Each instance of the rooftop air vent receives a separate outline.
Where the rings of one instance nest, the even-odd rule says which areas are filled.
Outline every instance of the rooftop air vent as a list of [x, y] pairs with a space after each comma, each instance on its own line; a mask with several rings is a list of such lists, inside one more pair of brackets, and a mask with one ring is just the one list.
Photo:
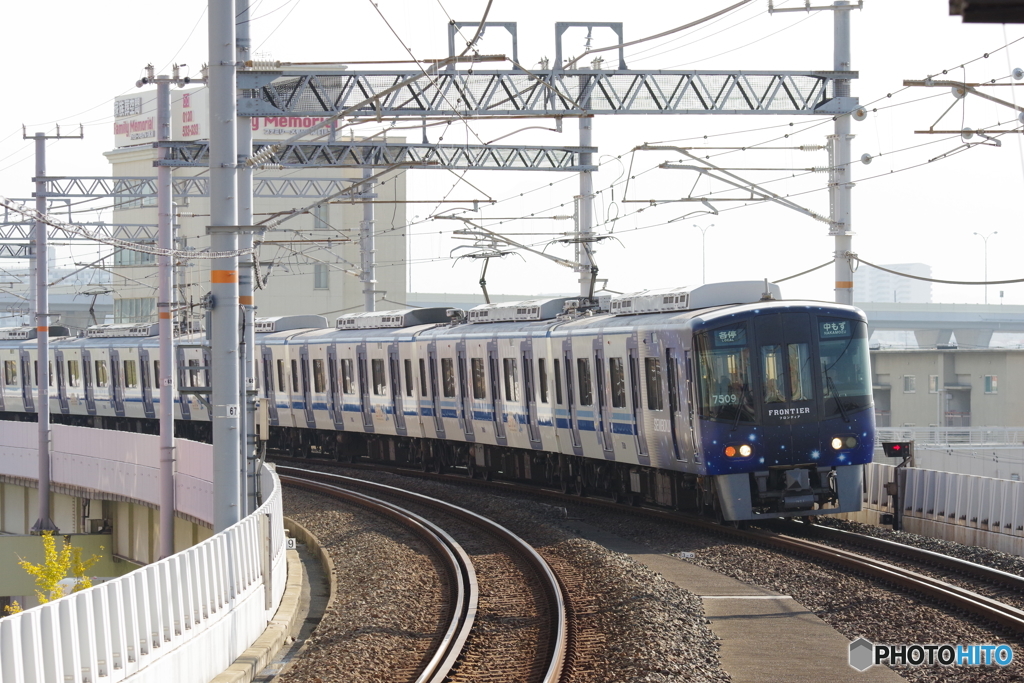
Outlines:
[[147, 337], [156, 336], [159, 332], [159, 324], [155, 323], [128, 323], [126, 324], [105, 324], [90, 326], [86, 331], [86, 337], [91, 338]]
[[609, 307], [609, 312], [615, 315], [628, 315], [689, 310], [734, 304], [757, 303], [763, 300], [766, 293], [774, 300], [781, 299], [780, 289], [778, 285], [771, 283], [767, 284], [763, 281], [738, 281], [706, 284], [688, 291], [684, 288], [652, 290], [612, 297]]
[[448, 323], [447, 308], [420, 308], [388, 311], [355, 313], [343, 315], [336, 319], [336, 330], [362, 329], [401, 328], [427, 324]]
[[579, 301], [575, 298], [553, 298], [510, 302], [485, 304], [474, 307], [468, 313], [468, 322], [473, 323], [484, 323], [518, 321], [533, 321], [553, 319], [563, 312], [568, 301]]
[[291, 316], [285, 316], [262, 318], [255, 319], [253, 330], [257, 333], [269, 333], [301, 329], [322, 329], [328, 327], [327, 320], [324, 316], [316, 315], [295, 315]]
[[20, 327], [0, 328], [0, 340], [24, 340], [35, 339], [37, 335], [36, 328], [27, 326]]

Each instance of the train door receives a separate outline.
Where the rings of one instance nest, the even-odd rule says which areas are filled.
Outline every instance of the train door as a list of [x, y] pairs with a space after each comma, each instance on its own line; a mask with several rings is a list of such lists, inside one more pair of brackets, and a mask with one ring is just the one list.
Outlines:
[[638, 346], [635, 334], [628, 341], [630, 392], [635, 440], [638, 455], [642, 457], [649, 457], [642, 409], [642, 396], [640, 387], [641, 375]]
[[[261, 345], [261, 353], [263, 380], [263, 401], [267, 407], [270, 426], [279, 426], [278, 408], [276, 400], [275, 387], [274, 361], [271, 347], [265, 345]], [[277, 387], [277, 391], [282, 391], [283, 387]]]
[[25, 412], [35, 412], [33, 393], [33, 384], [37, 385], [38, 381], [37, 374], [38, 370], [36, 368], [36, 378], [35, 382], [32, 381], [33, 373], [33, 365], [30, 354], [27, 349], [20, 349], [20, 356], [22, 373], [22, 398]]
[[152, 388], [153, 387], [150, 366], [149, 349], [139, 347], [140, 379], [142, 393], [142, 397], [145, 417], [149, 419], [156, 419], [154, 404]]
[[686, 460], [684, 446], [682, 442], [683, 435], [682, 416], [680, 396], [680, 366], [678, 350], [671, 348], [666, 348], [666, 371], [669, 411], [669, 417], [673, 456], [678, 460]]
[[440, 401], [440, 388], [438, 378], [436, 342], [432, 341], [428, 343], [428, 356], [427, 361], [429, 377], [429, 388], [436, 436], [441, 439], [445, 438], [445, 431], [441, 406]]
[[521, 358], [523, 366], [524, 393], [527, 410], [527, 432], [532, 447], [539, 450], [542, 446], [538, 424], [536, 388], [536, 383], [533, 370], [534, 358], [532, 347], [532, 340], [528, 338], [521, 346]]
[[564, 378], [565, 382], [567, 406], [569, 415], [568, 420], [571, 439], [571, 445], [575, 454], [582, 455], [582, 450], [576, 405], [575, 388], [573, 378], [573, 368], [572, 337], [567, 337], [563, 342]]
[[55, 376], [56, 392], [59, 407], [61, 414], [69, 414], [69, 404], [66, 384], [65, 379], [67, 375], [66, 370], [64, 352], [59, 349], [54, 349]]
[[121, 364], [119, 351], [111, 347], [109, 354], [110, 358], [110, 372], [111, 394], [114, 405], [114, 409], [116, 417], [125, 417], [125, 411], [123, 373], [123, 369]]
[[401, 368], [401, 364], [398, 345], [396, 341], [388, 347], [392, 400], [392, 406], [394, 414], [394, 421], [397, 434], [401, 436], [407, 435], [407, 431], [401, 382], [402, 377]]
[[507, 446], [507, 437], [505, 429], [505, 408], [501, 392], [501, 365], [498, 353], [497, 341], [493, 339], [487, 343], [488, 365], [490, 376], [490, 387], [495, 436], [498, 445]]
[[85, 398], [87, 414], [93, 416], [97, 414], [95, 395], [95, 387], [93, 379], [93, 366], [90, 350], [83, 348], [81, 353], [82, 363], [83, 391]]
[[694, 381], [694, 364], [691, 352], [687, 351], [685, 355], [686, 390], [685, 395], [687, 402], [687, 410], [688, 430], [690, 441], [691, 451], [693, 454], [695, 462], [700, 462], [701, 458], [696, 429], [696, 389]]
[[466, 441], [474, 441], [475, 439], [472, 417], [472, 397], [469, 391], [469, 383], [467, 361], [466, 344], [464, 340], [456, 343], [456, 361], [459, 387], [460, 419]]
[[[182, 420], [191, 420], [190, 407], [190, 403], [184, 394], [180, 393], [180, 389], [192, 386], [191, 377], [184, 369], [187, 365], [185, 348], [181, 346], [177, 346], [175, 356], [178, 392], [175, 397], [178, 403]], [[110, 384], [110, 396], [114, 397], [114, 377], [111, 375]], [[111, 358], [111, 367], [117, 366], [113, 358]]]
[[604, 457], [610, 460], [614, 459], [614, 436], [612, 432], [613, 415], [606, 394], [606, 389], [604, 339], [602, 335], [598, 335], [593, 341], [594, 361], [594, 374], [596, 382], [596, 391], [597, 395], [596, 408], [597, 420], [596, 428], [599, 441], [602, 446]]
[[328, 396], [328, 405], [329, 409], [335, 429], [339, 431], [344, 430], [343, 402], [341, 396], [341, 390], [339, 385], [337, 351], [337, 347], [334, 343], [327, 346]]
[[306, 343], [299, 346], [301, 387], [303, 399], [304, 415], [307, 427], [311, 429], [315, 429], [315, 421], [310, 376], [310, 360], [309, 347]]
[[366, 343], [362, 343], [357, 346], [357, 369], [360, 397], [360, 406], [364, 431], [370, 432], [374, 431], [370, 400], [367, 355]]

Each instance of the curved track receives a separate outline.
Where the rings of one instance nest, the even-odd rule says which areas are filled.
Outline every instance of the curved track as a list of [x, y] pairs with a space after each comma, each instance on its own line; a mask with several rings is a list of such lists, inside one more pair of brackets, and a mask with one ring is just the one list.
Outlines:
[[[1024, 611], [995, 599], [960, 586], [876, 559], [808, 540], [768, 531], [741, 529], [717, 524], [706, 519], [667, 510], [628, 506], [606, 499], [578, 496], [533, 486], [506, 482], [488, 482], [455, 475], [423, 474], [408, 470], [383, 466], [387, 470], [410, 475], [473, 484], [501, 491], [527, 494], [605, 509], [610, 509], [684, 524], [717, 534], [829, 563], [844, 570], [886, 583], [900, 590], [924, 597], [937, 604], [971, 614], [983, 622], [995, 624], [1018, 636], [1024, 636]], [[1015, 590], [1024, 590], [1024, 579], [947, 556], [860, 535], [857, 541], [878, 551], [885, 547], [887, 553], [900, 555], [917, 562], [939, 566], [986, 583], [991, 583]], [[828, 528], [815, 526], [815, 532]], [[330, 464], [319, 460], [318, 464]]]
[[[495, 623], [512, 620], [530, 623], [531, 629], [516, 629], [520, 638], [524, 631], [537, 631], [532, 653], [495, 647], [495, 629], [491, 628], [486, 636], [478, 635], [478, 631], [466, 632], [464, 623], [458, 628], [450, 626], [431, 662], [439, 664], [433, 671], [423, 671], [416, 682], [479, 680], [480, 670], [499, 655], [507, 671], [489, 670], [487, 680], [519, 680], [543, 683], [557, 683], [567, 674], [572, 635], [568, 608], [559, 579], [540, 555], [527, 543], [505, 528], [475, 513], [434, 498], [384, 485], [343, 476], [279, 465], [277, 470], [285, 484], [332, 495], [341, 490], [338, 485], [360, 489], [442, 513], [485, 534], [502, 546], [504, 550], [488, 552], [490, 566], [517, 565], [496, 583], [507, 585], [513, 574], [522, 574], [529, 585], [521, 590], [500, 591], [512, 597], [491, 600], [488, 609], [506, 611], [486, 615], [484, 605], [473, 604], [472, 612], [477, 628], [493, 627]], [[357, 497], [359, 505], [365, 499], [386, 506], [395, 514], [396, 506], [349, 491], [347, 495]], [[534, 595], [532, 605], [524, 605], [513, 597], [517, 594]], [[436, 527], [421, 516], [403, 511], [413, 516], [417, 525]], [[472, 569], [474, 589], [486, 581], [484, 573], [478, 582]], [[496, 559], [494, 555], [503, 553], [509, 557]], [[447, 554], [458, 554], [449, 547]], [[461, 601], [468, 606], [469, 599]]]

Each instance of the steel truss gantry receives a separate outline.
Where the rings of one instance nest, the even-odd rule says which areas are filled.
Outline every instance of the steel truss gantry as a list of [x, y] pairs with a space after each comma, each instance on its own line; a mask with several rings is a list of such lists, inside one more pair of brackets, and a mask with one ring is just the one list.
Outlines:
[[[52, 198], [110, 198], [126, 201], [157, 196], [157, 177], [57, 177], [41, 178], [45, 183], [45, 196]], [[292, 177], [270, 178], [254, 178], [254, 196], [273, 198], [316, 198], [340, 193], [361, 181], [357, 178], [308, 178]], [[209, 197], [209, 177], [173, 178], [173, 195], [178, 198]], [[352, 198], [357, 199], [361, 195], [353, 193]]]
[[[267, 159], [267, 163], [306, 168], [345, 167], [374, 167], [413, 163], [416, 168], [450, 170], [514, 170], [579, 172], [585, 170], [597, 170], [594, 166], [581, 164], [580, 155], [584, 153], [596, 153], [596, 148], [517, 145], [451, 145], [381, 141], [323, 141], [295, 142], [273, 152]], [[155, 164], [176, 167], [207, 167], [209, 163], [209, 141], [180, 142], [156, 143], [169, 148], [168, 159]], [[274, 147], [279, 143], [259, 141], [253, 143], [252, 156], [258, 155], [266, 149]]]
[[[348, 71], [327, 73], [290, 67], [277, 70], [240, 70], [236, 78], [242, 93], [237, 102], [240, 117], [289, 117], [289, 125], [304, 126], [303, 118], [324, 117], [349, 109], [352, 116], [368, 115], [375, 118], [414, 117], [556, 117], [590, 115], [768, 114], [791, 115], [845, 114], [848, 110], [836, 97], [835, 82], [858, 78], [855, 71], [754, 71], [566, 70], [558, 69], [530, 72], [523, 70], [451, 70], [425, 76], [419, 71]], [[404, 81], [411, 81], [403, 87], [386, 92]]]

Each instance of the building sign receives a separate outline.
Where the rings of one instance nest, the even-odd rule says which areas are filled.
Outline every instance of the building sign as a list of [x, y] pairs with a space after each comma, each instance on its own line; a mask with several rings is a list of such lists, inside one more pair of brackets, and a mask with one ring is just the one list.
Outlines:
[[[114, 128], [115, 148], [139, 145], [150, 145], [157, 140], [156, 109], [156, 91], [150, 90], [139, 94], [117, 97], [114, 104], [115, 116]], [[171, 89], [172, 114], [171, 139], [177, 141], [206, 140], [209, 136], [209, 92], [206, 87], [189, 89]], [[298, 134], [323, 121], [325, 117], [304, 116], [282, 116], [278, 117], [254, 117], [250, 119], [254, 140], [261, 141], [266, 140], [281, 141]], [[310, 139], [326, 137], [331, 125], [314, 132]]]

